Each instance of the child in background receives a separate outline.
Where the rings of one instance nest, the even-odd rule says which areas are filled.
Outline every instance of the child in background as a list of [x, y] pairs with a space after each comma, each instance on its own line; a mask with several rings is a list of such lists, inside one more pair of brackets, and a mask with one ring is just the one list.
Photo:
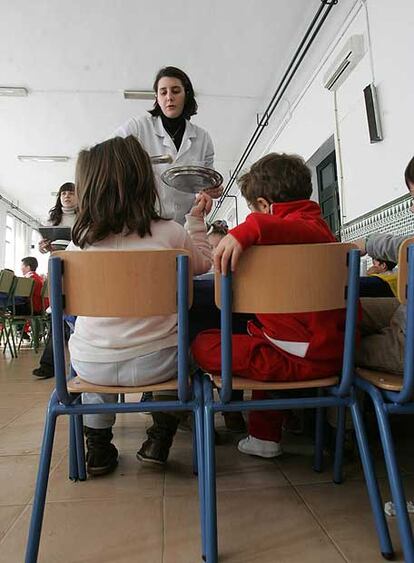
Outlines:
[[[23, 276], [27, 278], [32, 278], [34, 281], [34, 288], [32, 297], [33, 309], [33, 313], [38, 314], [42, 311], [42, 306], [41, 293], [43, 285], [43, 278], [36, 273], [38, 265], [38, 260], [34, 257], [29, 257], [22, 258], [21, 265], [21, 271]], [[26, 303], [24, 304], [17, 304], [15, 308], [17, 314], [30, 314], [31, 312], [30, 305]]]
[[372, 259], [373, 264], [367, 271], [367, 276], [374, 276], [378, 278], [388, 285], [391, 291], [390, 296], [397, 297], [397, 287], [398, 273], [393, 271], [397, 266], [396, 262], [384, 260], [377, 258]]
[[[321, 216], [321, 210], [317, 203], [308, 200], [312, 193], [311, 174], [301, 157], [292, 155], [272, 153], [262, 158], [239, 181], [242, 194], [246, 199], [252, 212], [243, 223], [234, 228], [219, 244], [215, 252], [214, 263], [216, 270], [226, 273], [229, 268], [235, 270], [240, 256], [245, 249], [254, 244], [294, 244], [335, 242], [335, 238]], [[233, 334], [232, 359], [232, 370], [234, 375], [264, 381], [296, 381], [337, 375], [341, 368], [345, 322], [345, 310], [295, 314], [258, 314], [248, 325], [248, 332], [244, 334]], [[238, 449], [244, 453], [269, 458], [278, 456], [282, 452], [280, 444], [284, 413], [279, 411], [251, 411], [249, 415], [249, 436], [239, 442]], [[193, 356], [202, 369], [214, 374], [219, 373], [221, 368], [220, 351], [220, 330], [209, 330], [199, 334], [194, 341], [192, 347]], [[264, 399], [267, 395], [262, 391], [253, 391], [253, 399]]]
[[[124, 139], [117, 137], [80, 152], [76, 173], [76, 187], [79, 199], [79, 214], [72, 232], [72, 241], [67, 250], [145, 250], [183, 248], [190, 252], [194, 274], [202, 274], [211, 268], [211, 252], [207, 239], [204, 216], [211, 209], [211, 198], [205, 194], [199, 194], [195, 205], [187, 216], [186, 228], [170, 220], [164, 220], [157, 212], [157, 193], [150, 159], [135, 137], [131, 136]], [[78, 317], [69, 345], [72, 365], [79, 376], [93, 384], [135, 386], [162, 382], [177, 376], [177, 315], [133, 319]], [[117, 465], [118, 451], [111, 441], [115, 415], [111, 413], [84, 416], [87, 445], [87, 469], [89, 474], [102, 475], [111, 472]], [[179, 419], [167, 413], [153, 413], [154, 425], [147, 431], [148, 438], [137, 455], [140, 460], [165, 463]], [[82, 396], [83, 404], [117, 402], [117, 395], [104, 395], [87, 393]]]
[[214, 250], [217, 247], [222, 238], [227, 235], [229, 229], [226, 221], [222, 220], [215, 220], [210, 226], [207, 233], [209, 243]]

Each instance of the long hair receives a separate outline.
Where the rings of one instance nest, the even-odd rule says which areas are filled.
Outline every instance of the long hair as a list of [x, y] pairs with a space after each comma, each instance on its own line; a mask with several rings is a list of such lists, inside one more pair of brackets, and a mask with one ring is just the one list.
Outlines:
[[125, 139], [118, 137], [106, 141], [79, 153], [76, 170], [76, 189], [78, 194], [80, 211], [72, 231], [72, 241], [81, 248], [104, 239], [111, 234], [122, 233], [126, 235], [136, 233], [141, 237], [151, 233], [151, 221], [160, 219], [156, 206], [158, 198], [151, 161], [148, 155], [135, 137], [129, 136]]
[[[197, 113], [198, 107], [195, 97], [193, 86], [189, 77], [184, 71], [172, 66], [167, 66], [159, 70], [154, 81], [153, 88], [155, 94], [157, 94], [158, 84], [161, 78], [166, 77], [170, 77], [179, 79], [184, 87], [185, 95], [185, 101], [182, 116], [188, 120]], [[148, 112], [154, 116], [158, 116], [162, 114], [162, 111], [158, 103], [157, 99], [155, 99], [154, 108]]]
[[61, 223], [63, 214], [61, 200], [61, 196], [62, 192], [69, 191], [75, 192], [75, 184], [71, 182], [67, 182], [60, 186], [58, 193], [56, 202], [54, 207], [49, 210], [49, 220], [53, 226], [57, 226]]

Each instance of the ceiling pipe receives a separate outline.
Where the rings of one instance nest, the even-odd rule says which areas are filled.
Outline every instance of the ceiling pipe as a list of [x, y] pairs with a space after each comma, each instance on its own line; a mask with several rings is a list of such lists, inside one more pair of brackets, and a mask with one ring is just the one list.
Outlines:
[[261, 118], [257, 120], [257, 126], [235, 168], [227, 184], [210, 220], [213, 220], [228, 194], [236, 179], [238, 174], [244, 165], [262, 133], [270, 118], [276, 109], [313, 42], [317, 36], [326, 19], [333, 7], [337, 4], [339, 0], [321, 0], [321, 4], [306, 31], [269, 103]]

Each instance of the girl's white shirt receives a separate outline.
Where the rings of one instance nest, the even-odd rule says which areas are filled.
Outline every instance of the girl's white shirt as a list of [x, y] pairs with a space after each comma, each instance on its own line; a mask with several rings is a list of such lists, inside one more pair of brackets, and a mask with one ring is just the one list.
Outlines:
[[173, 164], [157, 164], [153, 166], [157, 183], [158, 190], [161, 202], [161, 214], [167, 218], [172, 218], [180, 224], [184, 224], [185, 216], [192, 207], [195, 195], [178, 191], [168, 186], [162, 182], [160, 177], [163, 172], [172, 166], [195, 165], [212, 168], [214, 164], [214, 147], [210, 136], [207, 131], [187, 120], [185, 129], [179, 150], [177, 150], [172, 139], [164, 129], [161, 118], [148, 115], [137, 119], [131, 118], [114, 132], [113, 137], [119, 136], [124, 138], [130, 135], [136, 136], [150, 156], [170, 154], [173, 159]]
[[[70, 356], [78, 361], [97, 362], [114, 362], [126, 360], [177, 345], [177, 314], [167, 316], [157, 316], [145, 318], [106, 318], [78, 317], [75, 326], [75, 331], [69, 341]], [[194, 275], [205, 273], [210, 269], [212, 262], [211, 249], [207, 240], [205, 223], [202, 218], [187, 216], [185, 228], [173, 221], [160, 220], [151, 224], [152, 237], [148, 235], [143, 238], [136, 234], [124, 235], [112, 235], [103, 240], [83, 249], [84, 251], [115, 250], [143, 250], [177, 248], [187, 249], [191, 256]], [[81, 250], [71, 242], [66, 251]]]

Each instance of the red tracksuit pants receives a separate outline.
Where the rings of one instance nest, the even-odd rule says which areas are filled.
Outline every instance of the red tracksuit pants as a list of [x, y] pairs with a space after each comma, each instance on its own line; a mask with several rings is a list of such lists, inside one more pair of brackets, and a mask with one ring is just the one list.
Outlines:
[[[233, 334], [232, 339], [232, 371], [234, 375], [262, 381], [298, 381], [331, 376], [334, 372], [327, 373], [307, 362], [296, 361], [261, 338], [244, 334]], [[194, 340], [191, 348], [194, 357], [199, 366], [206, 371], [213, 374], [219, 374], [221, 369], [221, 343], [219, 330], [209, 330], [201, 333]], [[282, 425], [285, 415], [283, 411], [272, 411], [249, 411], [249, 434], [259, 439], [280, 442], [282, 431]], [[267, 398], [267, 391], [252, 391], [252, 399], [259, 400]]]

